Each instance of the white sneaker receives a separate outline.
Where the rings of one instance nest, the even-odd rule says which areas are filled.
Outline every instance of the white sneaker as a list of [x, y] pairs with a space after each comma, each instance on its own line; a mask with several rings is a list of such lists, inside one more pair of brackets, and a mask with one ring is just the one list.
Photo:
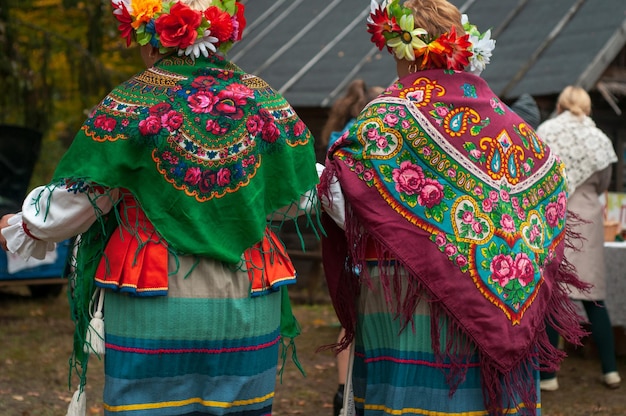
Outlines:
[[540, 380], [540, 390], [545, 391], [555, 391], [559, 388], [558, 381], [556, 377], [550, 379]]
[[614, 389], [619, 388], [621, 383], [621, 379], [618, 373], [619, 372], [614, 371], [610, 372], [603, 375], [603, 381], [605, 385], [609, 388]]

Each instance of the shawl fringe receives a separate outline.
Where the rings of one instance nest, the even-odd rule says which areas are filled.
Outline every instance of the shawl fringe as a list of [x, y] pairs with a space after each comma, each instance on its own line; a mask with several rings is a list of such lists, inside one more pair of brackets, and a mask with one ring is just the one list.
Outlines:
[[[429, 302], [431, 317], [431, 344], [437, 363], [447, 363], [442, 368], [452, 396], [464, 381], [469, 367], [480, 365], [482, 388], [485, 405], [490, 415], [504, 416], [512, 409], [522, 415], [535, 416], [538, 400], [534, 371], [555, 371], [567, 354], [551, 344], [545, 331], [546, 325], [551, 325], [569, 342], [575, 345], [581, 345], [581, 339], [588, 334], [581, 326], [582, 319], [568, 295], [567, 284], [583, 290], [589, 286], [579, 280], [573, 265], [564, 257], [558, 266], [552, 282], [553, 293], [547, 305], [546, 320], [541, 323], [529, 348], [513, 368], [505, 371], [477, 347], [464, 329], [421, 282], [420, 276], [399, 272], [409, 270], [380, 242], [375, 240], [358, 222], [347, 206], [345, 231], [340, 229], [328, 215], [323, 214], [322, 218], [326, 236], [322, 244], [324, 256], [347, 259], [342, 265], [325, 264], [331, 297], [338, 318], [345, 331], [345, 337], [338, 342], [321, 347], [317, 350], [333, 349], [337, 353], [349, 347], [354, 340], [356, 328], [356, 302], [361, 284], [371, 286], [371, 281], [366, 254], [366, 247], [373, 247], [378, 258], [377, 265], [385, 298], [389, 305], [396, 305], [395, 316], [401, 323], [401, 331], [413, 326], [413, 314], [420, 301]], [[563, 246], [571, 248], [574, 240], [580, 238], [568, 221], [565, 231]], [[441, 334], [446, 334], [446, 345], [440, 345]], [[571, 212], [572, 219], [578, 219]], [[339, 276], [335, 281], [331, 276]]]

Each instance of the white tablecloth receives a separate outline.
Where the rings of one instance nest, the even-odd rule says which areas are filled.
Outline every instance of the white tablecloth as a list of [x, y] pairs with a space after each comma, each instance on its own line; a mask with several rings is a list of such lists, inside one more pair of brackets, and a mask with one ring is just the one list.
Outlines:
[[605, 260], [607, 276], [607, 299], [605, 300], [613, 326], [619, 326], [626, 327], [626, 242], [605, 242]]

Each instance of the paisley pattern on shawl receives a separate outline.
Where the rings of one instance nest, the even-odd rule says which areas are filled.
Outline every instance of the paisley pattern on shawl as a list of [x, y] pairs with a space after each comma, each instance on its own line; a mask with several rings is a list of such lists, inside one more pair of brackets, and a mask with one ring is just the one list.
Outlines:
[[[504, 105], [494, 96], [478, 97], [476, 85], [467, 83], [461, 86], [468, 101], [467, 105], [457, 106], [449, 103], [448, 88], [455, 88], [424, 76], [416, 79], [411, 87], [391, 91], [370, 105], [362, 115], [354, 137], [357, 141], [352, 145], [348, 136], [334, 156], [345, 163], [355, 175], [369, 187], [375, 188], [382, 198], [403, 218], [430, 234], [430, 241], [446, 256], [453, 267], [471, 278], [482, 296], [497, 307], [512, 325], [517, 325], [536, 297], [546, 265], [555, 258], [556, 245], [561, 241], [565, 224], [566, 202], [561, 167], [528, 125], [519, 120], [511, 125], [511, 130], [491, 131], [488, 127], [493, 117], [510, 118]], [[464, 135], [478, 139], [468, 140]], [[543, 171], [539, 178], [537, 170]]]
[[[379, 262], [390, 305], [398, 305], [397, 313], [408, 322], [416, 303], [425, 297], [431, 302], [434, 350], [454, 354], [438, 344], [437, 312], [450, 316], [453, 327], [444, 330], [466, 334], [477, 346], [485, 376], [486, 396], [497, 402], [498, 380], [505, 376], [509, 387], [524, 385], [525, 398], [532, 402], [536, 391], [529, 368], [537, 368], [538, 363], [553, 365], [559, 361], [559, 353], [550, 347], [544, 332], [546, 316], [574, 338], [581, 335], [576, 315], [559, 285], [560, 281], [577, 281], [576, 277], [562, 260], [566, 234], [566, 185], [562, 164], [537, 136], [531, 127], [499, 100], [482, 79], [474, 75], [440, 70], [428, 70], [405, 76], [368, 105], [351, 128], [330, 149], [319, 192], [328, 196], [329, 182], [334, 175], [339, 180], [347, 205], [345, 233], [335, 231], [325, 222], [328, 239], [324, 241], [325, 269], [332, 298], [342, 323], [349, 333], [354, 330], [354, 311], [349, 307], [356, 292], [354, 270], [360, 270], [359, 279], [368, 281], [365, 254], [374, 246], [379, 259], [392, 259]], [[409, 293], [401, 299], [395, 288], [403, 286], [394, 281], [394, 265], [400, 264], [409, 271]]]
[[[109, 93], [90, 115], [55, 173], [56, 182], [71, 183], [78, 192], [93, 183], [108, 187], [129, 189], [136, 197], [151, 222], [174, 249], [183, 253], [204, 255], [230, 262], [239, 262], [243, 250], [262, 240], [266, 226], [266, 217], [276, 210], [297, 202], [302, 194], [314, 188], [318, 180], [314, 166], [313, 140], [309, 130], [285, 99], [260, 78], [245, 73], [235, 65], [217, 56], [190, 61], [188, 57], [170, 56], [135, 76]], [[179, 233], [179, 229], [196, 229], [196, 233]], [[183, 234], [193, 238], [182, 239]]]

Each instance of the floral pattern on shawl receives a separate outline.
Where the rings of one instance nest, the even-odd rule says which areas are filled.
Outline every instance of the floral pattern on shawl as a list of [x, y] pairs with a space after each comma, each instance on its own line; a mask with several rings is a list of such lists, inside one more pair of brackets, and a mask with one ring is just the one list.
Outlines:
[[[113, 92], [107, 96], [83, 126], [84, 133], [97, 141], [113, 141], [127, 138], [165, 144], [157, 147], [152, 156], [161, 175], [177, 189], [195, 197], [199, 202], [222, 197], [247, 185], [256, 174], [262, 162], [262, 156], [286, 145], [294, 146], [308, 143], [311, 138], [309, 130], [286, 101], [274, 93], [270, 86], [260, 79], [250, 75], [239, 76], [238, 68], [224, 61], [222, 65], [198, 67], [190, 78], [170, 73], [163, 68], [151, 68], [145, 73], [126, 82], [123, 95]], [[152, 92], [167, 91], [178, 98], [169, 102], [158, 101], [152, 105], [145, 105]], [[258, 105], [257, 95], [275, 98], [269, 110]], [[133, 91], [140, 99], [136, 99], [128, 93]]]
[[[566, 198], [561, 174], [562, 166], [553, 159], [547, 164], [544, 145], [524, 122], [519, 122], [509, 131], [485, 131], [492, 118], [505, 116], [508, 110], [494, 97], [478, 97], [482, 91], [492, 92], [468, 83], [462, 85], [463, 94], [471, 99], [484, 98], [491, 106], [474, 108], [469, 100], [467, 105], [455, 107], [452, 100], [446, 101], [447, 89], [425, 76], [416, 79], [411, 85], [396, 84], [364, 110], [353, 130], [345, 134], [335, 146], [334, 157], [340, 160], [369, 187], [374, 188], [394, 210], [408, 221], [430, 234], [430, 239], [455, 267], [471, 279], [482, 295], [503, 312], [513, 325], [519, 324], [543, 283], [543, 270], [555, 257], [555, 248], [562, 241], [565, 224]], [[544, 170], [542, 177], [532, 178], [534, 168], [543, 163]]]

